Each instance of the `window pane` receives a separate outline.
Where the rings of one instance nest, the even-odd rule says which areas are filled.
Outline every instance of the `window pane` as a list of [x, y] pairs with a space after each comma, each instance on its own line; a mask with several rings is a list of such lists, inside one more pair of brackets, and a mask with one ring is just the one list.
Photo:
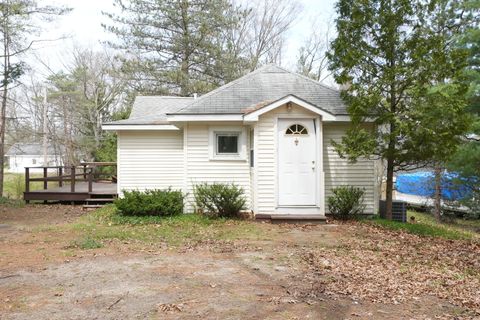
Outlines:
[[234, 154], [238, 153], [238, 135], [218, 135], [217, 138], [217, 153], [221, 154], [226, 153], [234, 153]]

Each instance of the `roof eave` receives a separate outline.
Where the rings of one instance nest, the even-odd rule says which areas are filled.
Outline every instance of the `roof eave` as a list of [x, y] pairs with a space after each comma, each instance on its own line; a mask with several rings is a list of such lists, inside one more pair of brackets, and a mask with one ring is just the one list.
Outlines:
[[103, 124], [102, 129], [106, 131], [170, 131], [181, 130], [177, 126], [169, 124]]

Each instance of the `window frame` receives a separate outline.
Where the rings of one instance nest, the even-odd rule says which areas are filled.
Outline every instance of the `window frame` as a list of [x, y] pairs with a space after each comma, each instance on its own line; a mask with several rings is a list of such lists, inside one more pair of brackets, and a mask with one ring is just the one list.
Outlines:
[[[241, 126], [213, 126], [209, 128], [209, 160], [221, 160], [242, 161], [246, 161], [247, 148], [246, 143], [246, 135], [245, 127]], [[218, 137], [224, 135], [237, 135], [237, 153], [224, 153], [218, 152]]]

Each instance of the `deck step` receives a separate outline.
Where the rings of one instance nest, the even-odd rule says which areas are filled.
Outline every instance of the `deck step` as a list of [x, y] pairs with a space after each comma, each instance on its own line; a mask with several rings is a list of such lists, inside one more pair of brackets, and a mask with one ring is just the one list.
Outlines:
[[86, 201], [84, 202], [112, 202], [116, 199], [114, 198], [89, 198], [84, 200]]
[[83, 207], [83, 209], [95, 209], [104, 207], [104, 205], [102, 204], [94, 204], [96, 205], [88, 204], [84, 204]]

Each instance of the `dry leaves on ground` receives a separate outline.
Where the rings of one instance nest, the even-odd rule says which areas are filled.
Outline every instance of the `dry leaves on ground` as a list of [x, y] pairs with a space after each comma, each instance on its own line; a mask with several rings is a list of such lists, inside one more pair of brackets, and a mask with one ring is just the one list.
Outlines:
[[391, 231], [376, 227], [353, 223], [343, 226], [351, 235], [339, 248], [306, 250], [303, 256], [310, 270], [309, 281], [316, 284], [315, 289], [331, 295], [341, 294], [382, 303], [400, 303], [407, 300], [416, 300], [423, 295], [432, 295], [446, 300], [456, 305], [464, 307], [480, 315], [480, 244], [475, 242], [447, 240], [436, 238], [426, 238], [402, 232]]

